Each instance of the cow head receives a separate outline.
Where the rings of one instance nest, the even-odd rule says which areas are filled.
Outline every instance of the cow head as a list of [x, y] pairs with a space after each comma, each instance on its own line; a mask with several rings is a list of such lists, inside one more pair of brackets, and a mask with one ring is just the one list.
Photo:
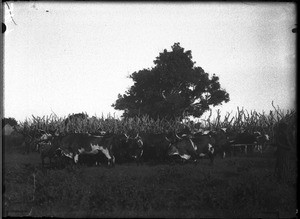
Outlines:
[[133, 158], [133, 159], [137, 160], [142, 156], [143, 152], [143, 143], [142, 138], [141, 138], [138, 133], [135, 137], [131, 137], [125, 134], [126, 138], [126, 143], [128, 147], [128, 153], [129, 157]]
[[39, 151], [41, 146], [45, 144], [52, 144], [50, 143], [53, 137], [51, 134], [44, 131], [44, 135], [43, 133], [42, 135], [39, 139], [35, 140], [36, 145], [35, 150], [35, 151]]
[[208, 144], [208, 153], [213, 154], [214, 154], [214, 149], [212, 145], [210, 144]]
[[165, 138], [169, 143], [173, 143], [183, 140], [186, 136], [187, 138], [187, 134], [182, 134], [182, 135], [175, 132], [168, 132], [165, 137]]

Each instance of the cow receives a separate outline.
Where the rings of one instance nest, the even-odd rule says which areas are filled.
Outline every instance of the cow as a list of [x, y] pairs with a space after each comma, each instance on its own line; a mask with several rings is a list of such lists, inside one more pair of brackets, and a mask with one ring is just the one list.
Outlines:
[[257, 143], [257, 135], [249, 133], [248, 131], [244, 131], [242, 132], [237, 134], [233, 141], [232, 139], [230, 142], [231, 145], [243, 145], [245, 148], [245, 153], [249, 152], [253, 152], [254, 150], [254, 148]]
[[187, 160], [191, 160], [195, 163], [198, 157], [197, 154], [197, 148], [193, 141], [189, 138], [184, 136], [182, 137], [180, 137], [180, 139], [173, 143], [170, 143], [167, 154], [172, 157], [180, 157], [182, 162], [186, 161]]
[[211, 135], [209, 131], [207, 131], [203, 133], [195, 133], [193, 136], [193, 141], [197, 148], [196, 149], [197, 153], [200, 158], [208, 156], [210, 160], [210, 161], [212, 165], [214, 161], [215, 151], [214, 144], [215, 146], [216, 141]]
[[29, 154], [31, 152], [38, 151], [38, 144], [41, 142], [46, 141], [46, 135], [47, 137], [51, 134], [45, 132], [45, 131], [40, 129], [36, 130], [28, 130], [28, 128], [24, 128], [22, 132], [23, 136], [24, 136], [25, 154]]
[[52, 163], [52, 158], [54, 158], [57, 154], [58, 147], [50, 142], [42, 142], [44, 143], [40, 143], [38, 149], [40, 154], [42, 165], [43, 168], [45, 165], [45, 158], [48, 158], [49, 160], [49, 165], [53, 164]]
[[40, 138], [35, 140], [34, 143], [35, 145], [36, 143], [35, 148], [35, 150], [38, 151], [40, 151], [40, 147], [45, 144], [50, 143], [50, 141], [51, 141], [53, 137], [52, 134], [48, 133], [44, 133]]
[[214, 142], [212, 137], [208, 134], [198, 133], [196, 133], [192, 135], [190, 134], [184, 134], [180, 136], [176, 135], [178, 139], [178, 140], [173, 143], [170, 143], [169, 149], [168, 150], [168, 154], [169, 156], [173, 156], [175, 155], [180, 156], [182, 160], [191, 160], [195, 162], [196, 163], [198, 159], [207, 156], [210, 158], [211, 164], [213, 164], [214, 158], [214, 150], [213, 146]]
[[140, 137], [138, 133], [135, 137], [131, 137], [126, 134], [124, 134], [126, 137], [126, 142], [128, 157], [132, 159], [136, 162], [137, 165], [139, 165], [143, 163], [142, 157], [144, 150], [144, 144], [141, 137]]
[[[108, 160], [106, 156], [102, 153], [98, 151], [95, 152], [97, 153], [79, 153], [78, 156], [78, 161], [76, 162], [80, 165], [92, 166], [96, 165], [97, 166], [101, 165], [101, 163], [108, 163]], [[54, 156], [54, 158], [58, 158], [55, 160], [57, 161], [56, 165], [60, 167], [65, 167], [66, 165], [71, 163], [71, 164], [75, 163], [73, 155], [74, 154], [60, 148], [61, 140], [64, 136], [60, 136], [59, 138], [55, 137], [52, 141], [53, 143], [56, 139], [57, 142], [52, 144], [57, 145], [57, 147], [58, 147]]]
[[94, 155], [100, 152], [104, 154], [108, 161], [108, 165], [110, 166], [114, 166], [115, 162], [115, 158], [112, 152], [112, 146], [110, 143], [111, 136], [98, 136], [92, 135], [85, 133], [73, 133], [62, 137], [58, 141], [54, 142], [55, 147], [59, 148], [64, 156], [70, 157], [75, 162], [73, 163], [78, 163], [79, 155], [83, 154]]
[[153, 133], [146, 133], [141, 135], [143, 140], [144, 146], [143, 160], [146, 161], [157, 162], [161, 162], [161, 163], [167, 160], [168, 156], [167, 155], [169, 147], [171, 141], [167, 136], [166, 134], [160, 133], [159, 134]]
[[141, 138], [138, 133], [135, 137], [131, 137], [130, 135], [124, 134], [113, 134], [110, 141], [112, 145], [112, 149], [114, 154], [116, 158], [116, 162], [119, 163], [123, 163], [128, 162], [135, 161], [138, 165], [142, 163], [142, 156], [144, 151], [143, 146], [143, 142]]
[[262, 153], [265, 148], [266, 145], [269, 141], [270, 140], [269, 135], [265, 134], [261, 134], [259, 131], [255, 131], [257, 132], [254, 132], [255, 137], [256, 135], [256, 140], [257, 144], [254, 149], [255, 150], [261, 153]]
[[112, 139], [111, 137], [112, 150], [115, 157], [116, 163], [120, 163], [119, 164], [123, 163], [128, 162], [131, 160], [132, 160], [128, 152], [128, 143], [126, 135], [122, 134], [113, 134]]
[[103, 153], [99, 153], [99, 152], [95, 154], [83, 154], [85, 153], [79, 154], [78, 159], [78, 164], [83, 165], [85, 165], [89, 167], [94, 166], [99, 166], [103, 163], [107, 163], [107, 158]]
[[231, 150], [230, 143], [229, 139], [227, 135], [226, 128], [222, 128], [214, 131], [210, 131], [209, 134], [214, 140], [215, 155], [216, 155], [220, 154], [224, 160], [226, 154], [230, 154]]

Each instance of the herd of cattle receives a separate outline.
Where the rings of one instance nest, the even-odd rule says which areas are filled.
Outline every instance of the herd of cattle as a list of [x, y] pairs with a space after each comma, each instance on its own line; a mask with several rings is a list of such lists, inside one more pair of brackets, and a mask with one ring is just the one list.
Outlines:
[[152, 133], [140, 133], [134, 136], [130, 136], [126, 134], [118, 134], [101, 132], [99, 133], [73, 133], [64, 135], [44, 133], [35, 143], [35, 148], [40, 154], [43, 168], [45, 165], [45, 159], [49, 158], [49, 165], [64, 166], [71, 163], [73, 164], [98, 165], [102, 164], [112, 166], [116, 163], [124, 163], [134, 161], [139, 165], [145, 162], [182, 162], [189, 161], [197, 163], [198, 159], [208, 157], [212, 165], [216, 156], [220, 156], [223, 158], [229, 154], [235, 153], [238, 146], [248, 147], [248, 151], [256, 151], [261, 152], [269, 140], [268, 135], [255, 132], [251, 134], [246, 132], [235, 134], [230, 133], [224, 128], [221, 129], [212, 131], [206, 131], [200, 130], [196, 132], [186, 131], [179, 133], [156, 134]]

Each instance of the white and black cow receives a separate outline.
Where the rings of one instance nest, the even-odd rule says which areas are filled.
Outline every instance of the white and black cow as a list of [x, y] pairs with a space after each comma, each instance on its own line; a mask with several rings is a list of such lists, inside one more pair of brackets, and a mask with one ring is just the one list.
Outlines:
[[198, 158], [200, 158], [208, 156], [211, 162], [211, 164], [213, 164], [214, 156], [214, 150], [213, 146], [214, 142], [211, 136], [207, 133], [197, 133], [193, 135], [188, 134], [184, 134], [180, 136], [176, 135], [178, 139], [177, 141], [173, 142], [171, 142], [169, 147], [168, 154], [169, 156], [173, 156], [175, 155], [180, 156], [182, 160], [191, 160], [195, 162], [196, 162]]
[[215, 150], [214, 146], [216, 142], [214, 138], [212, 137], [210, 132], [208, 131], [207, 131], [203, 133], [197, 133], [193, 135], [193, 141], [197, 148], [196, 150], [199, 157], [206, 157], [206, 156], [210, 159], [211, 163], [212, 164], [213, 164], [215, 155]]
[[74, 133], [61, 137], [60, 139], [53, 143], [55, 148], [60, 149], [63, 155], [72, 159], [76, 165], [77, 162], [78, 164], [79, 156], [83, 154], [85, 155], [89, 155], [93, 156], [99, 153], [103, 153], [107, 159], [109, 166], [114, 166], [115, 162], [115, 158], [112, 152], [112, 146], [110, 143], [110, 136], [97, 136], [84, 133]]
[[266, 144], [268, 143], [270, 139], [268, 134], [261, 134], [261, 132], [257, 131], [253, 133], [256, 137], [256, 142], [257, 144], [254, 149], [256, 151], [262, 153], [265, 148]]
[[208, 134], [213, 138], [215, 151], [215, 155], [221, 155], [222, 159], [226, 157], [226, 154], [231, 154], [231, 148], [229, 139], [227, 135], [227, 129], [225, 128], [221, 128], [213, 131], [210, 131]]

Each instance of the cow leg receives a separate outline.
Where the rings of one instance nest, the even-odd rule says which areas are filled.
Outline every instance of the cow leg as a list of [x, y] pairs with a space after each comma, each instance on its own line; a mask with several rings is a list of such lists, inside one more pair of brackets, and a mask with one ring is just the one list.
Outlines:
[[111, 156], [111, 159], [108, 159], [108, 166], [110, 167], [114, 167], [115, 165], [115, 157], [113, 156]]
[[29, 144], [25, 142], [25, 154], [28, 154], [29, 152]]
[[198, 164], [198, 160], [196, 159], [195, 158], [193, 162], [195, 166]]
[[139, 166], [141, 165], [140, 159], [136, 159], [136, 163], [138, 167]]
[[112, 155], [111, 155], [112, 167], [116, 166], [115, 165], [115, 157]]
[[138, 161], [139, 165], [143, 165], [143, 158], [139, 158]]
[[41, 158], [42, 167], [44, 167], [44, 160], [45, 159]]
[[214, 161], [214, 154], [210, 153], [208, 153], [208, 154], [210, 161], [211, 165], [213, 165]]
[[79, 154], [75, 154], [75, 156], [73, 158], [75, 164], [79, 163], [78, 162], [78, 160]]
[[44, 168], [44, 156], [42, 154], [41, 157], [42, 168]]

